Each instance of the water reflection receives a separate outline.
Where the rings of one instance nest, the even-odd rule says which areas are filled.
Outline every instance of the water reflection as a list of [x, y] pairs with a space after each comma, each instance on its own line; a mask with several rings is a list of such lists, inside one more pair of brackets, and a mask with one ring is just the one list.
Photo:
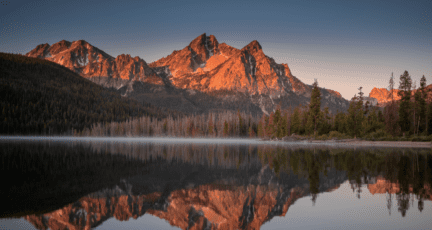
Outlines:
[[430, 186], [432, 181], [432, 157], [430, 149], [383, 149], [312, 147], [245, 144], [191, 143], [173, 144], [163, 143], [115, 142], [101, 141], [92, 142], [34, 142], [16, 141], [0, 142], [1, 175], [11, 175], [3, 178], [5, 188], [1, 190], [2, 203], [11, 203], [15, 205], [1, 207], [1, 218], [23, 217], [37, 229], [81, 229], [96, 228], [112, 217], [121, 221], [140, 218], [147, 213], [165, 220], [174, 226], [184, 229], [238, 229], [257, 229], [277, 216], [286, 216], [289, 208], [299, 199], [310, 196], [311, 204], [319, 203], [321, 193], [332, 193], [347, 181], [357, 198], [361, 200], [362, 188], [373, 194], [387, 194], [387, 207], [391, 215], [392, 206], [396, 205], [402, 219], [416, 199], [419, 212], [423, 211], [425, 201], [432, 199]]

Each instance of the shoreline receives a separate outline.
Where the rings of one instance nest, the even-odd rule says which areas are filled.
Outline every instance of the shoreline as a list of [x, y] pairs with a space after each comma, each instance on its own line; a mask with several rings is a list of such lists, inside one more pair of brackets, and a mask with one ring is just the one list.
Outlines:
[[[277, 142], [286, 143], [319, 144], [329, 145], [329, 144], [337, 146], [370, 147], [393, 147], [416, 148], [432, 148], [432, 142], [423, 142], [401, 141], [375, 141], [359, 140], [353, 139], [331, 140], [309, 140], [289, 140], [288, 141], [282, 140], [272, 140]], [[264, 141], [273, 141], [271, 140], [261, 140]]]

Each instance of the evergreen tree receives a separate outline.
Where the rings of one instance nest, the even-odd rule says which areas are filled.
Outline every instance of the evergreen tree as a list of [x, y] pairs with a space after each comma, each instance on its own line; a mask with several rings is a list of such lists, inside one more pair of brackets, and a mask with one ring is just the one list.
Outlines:
[[311, 121], [309, 122], [312, 122], [314, 135], [318, 134], [317, 133], [319, 120], [318, 121], [321, 103], [321, 95], [320, 91], [318, 87], [318, 83], [316, 79], [315, 80], [312, 86], [313, 86], [311, 97], [311, 100], [309, 106], [309, 114]]
[[409, 71], [405, 71], [400, 77], [399, 90], [398, 94], [401, 98], [399, 106], [399, 124], [404, 137], [406, 133], [410, 131], [411, 125], [411, 105], [410, 107], [411, 88], [412, 82], [411, 77], [408, 72]]
[[420, 81], [420, 87], [419, 89], [420, 93], [420, 97], [418, 101], [419, 103], [419, 118], [418, 133], [421, 133], [426, 134], [427, 129], [425, 128], [427, 127], [426, 112], [427, 107], [426, 106], [427, 93], [426, 88], [426, 79], [424, 75], [423, 75]]
[[394, 81], [393, 72], [392, 75], [389, 81], [389, 85], [388, 87], [389, 93], [387, 97], [389, 99], [391, 99], [390, 104], [387, 105], [384, 110], [385, 124], [387, 132], [393, 135], [394, 137], [397, 133], [398, 127], [398, 121], [397, 106], [395, 102], [393, 93], [394, 91]]
[[331, 128], [331, 117], [329, 112], [329, 108], [327, 107], [325, 107], [324, 112], [321, 112], [320, 118], [320, 132], [319, 130], [320, 135], [326, 134], [330, 132]]
[[300, 132], [301, 120], [300, 115], [300, 111], [299, 107], [296, 107], [294, 110], [292, 117], [291, 124], [291, 133], [294, 134], [299, 134]]
[[342, 131], [338, 131], [342, 128], [340, 128], [342, 124], [341, 117], [342, 112], [337, 111], [333, 124], [333, 130], [340, 132]]
[[279, 123], [278, 129], [279, 127], [278, 134], [278, 138], [281, 138], [288, 135], [288, 117], [286, 112], [284, 112], [281, 118], [280, 125]]
[[275, 127], [276, 126], [275, 121], [275, 113], [272, 112], [269, 117], [268, 119], [268, 123], [266, 127], [266, 131], [267, 135], [271, 138], [274, 138], [276, 136], [276, 132]]
[[349, 133], [355, 137], [353, 138], [355, 138], [363, 132], [362, 128], [362, 124], [364, 116], [363, 103], [363, 98], [362, 87], [360, 87], [359, 90], [358, 96], [355, 95], [355, 96], [351, 99], [348, 111], [348, 115], [347, 124], [348, 122]]
[[278, 138], [281, 138], [283, 134], [282, 130], [281, 121], [282, 118], [280, 106], [279, 105], [274, 114], [273, 129], [274, 136]]

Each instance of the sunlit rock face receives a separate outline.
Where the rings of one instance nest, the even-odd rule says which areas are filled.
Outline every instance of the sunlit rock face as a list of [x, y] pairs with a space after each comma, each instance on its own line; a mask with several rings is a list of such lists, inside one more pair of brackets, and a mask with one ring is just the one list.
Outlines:
[[[376, 88], [374, 87], [369, 94], [370, 99], [371, 98], [375, 98], [378, 102], [380, 105], [384, 105], [387, 103], [391, 101], [391, 97], [389, 95], [389, 91], [385, 88]], [[400, 96], [398, 94], [399, 90], [398, 89], [394, 89], [393, 92], [393, 97], [395, 101], [400, 100]]]
[[[291, 71], [287, 64], [279, 64], [275, 62], [273, 58], [266, 56], [263, 51], [262, 46], [255, 40], [239, 50], [224, 43], [219, 44], [213, 35], [202, 34], [191, 42], [188, 46], [179, 51], [175, 51], [171, 54], [148, 65], [152, 67], [165, 67], [169, 69], [169, 74], [168, 78], [175, 87], [182, 89], [191, 89], [209, 93], [223, 91], [239, 92], [251, 96], [251, 102], [260, 107], [263, 113], [268, 114], [276, 109], [276, 104], [283, 101], [282, 107], [288, 107], [289, 102], [293, 106], [306, 103], [311, 97], [312, 87], [303, 83], [299, 79], [292, 75]], [[347, 108], [348, 103], [341, 96], [338, 92], [331, 90], [321, 89], [323, 101], [322, 105], [331, 107], [335, 112], [337, 108], [342, 111]]]
[[[288, 92], [294, 92], [298, 94], [310, 97], [311, 87], [303, 83], [293, 76], [287, 64], [277, 64], [272, 58], [265, 55], [259, 42], [255, 40], [240, 50], [232, 47], [224, 43], [220, 44], [213, 35], [202, 34], [194, 40], [186, 47], [150, 64], [151, 67], [159, 67], [164, 66], [168, 67], [172, 77], [170, 79], [175, 87], [193, 89], [208, 92], [220, 90], [231, 90], [251, 94], [265, 94], [275, 96], [285, 95]], [[327, 90], [332, 96], [342, 98], [338, 92], [331, 90]]]
[[[204, 33], [196, 38], [181, 50], [176, 50], [167, 56], [147, 65], [141, 58], [123, 54], [114, 58], [83, 40], [69, 42], [64, 40], [52, 45], [40, 44], [25, 56], [46, 59], [62, 65], [91, 80], [96, 83], [106, 87], [113, 87], [120, 90], [121, 94], [151, 103], [157, 103], [170, 108], [169, 98], [174, 97], [182, 99], [196, 105], [201, 104], [202, 97], [190, 95], [185, 91], [177, 90], [193, 90], [215, 96], [219, 99], [230, 100], [231, 104], [245, 104], [244, 99], [248, 98], [247, 107], [256, 107], [266, 114], [273, 112], [279, 103], [285, 109], [291, 106], [304, 105], [310, 101], [312, 87], [303, 83], [293, 75], [287, 64], [278, 64], [270, 57], [264, 54], [261, 44], [256, 39], [241, 49], [237, 49], [224, 43], [219, 44], [214, 35], [208, 36]], [[336, 91], [321, 88], [322, 98], [322, 107], [328, 106], [332, 112], [343, 111], [348, 108], [348, 102]], [[149, 87], [145, 90], [135, 82], [147, 83]], [[164, 98], [162, 103], [157, 98], [159, 94]], [[209, 110], [201, 107], [194, 112]], [[216, 103], [210, 101], [206, 104]], [[253, 108], [250, 112], [255, 112]], [[188, 107], [187, 103], [183, 106]]]
[[162, 79], [156, 74], [154, 70], [149, 67], [145, 61], [138, 57], [133, 58], [129, 55], [122, 54], [115, 58], [109, 55], [97, 48], [82, 40], [71, 42], [63, 40], [51, 46], [47, 44], [39, 45], [25, 56], [46, 59], [55, 62], [72, 70], [84, 77], [91, 79], [104, 86], [117, 88], [127, 84], [129, 82], [138, 80], [144, 82], [159, 85], [163, 85]]
[[[378, 101], [379, 105], [380, 106], [384, 106], [393, 100], [391, 98], [390, 91], [385, 88], [376, 88], [374, 87], [369, 94], [369, 98], [374, 98]], [[427, 97], [428, 99], [432, 98], [432, 83], [431, 85], [427, 85], [425, 88], [425, 92], [427, 92]], [[393, 97], [394, 101], [397, 101], [401, 99], [401, 97], [398, 93], [401, 91], [398, 89], [394, 89], [392, 95], [393, 93]], [[414, 95], [417, 91], [418, 89], [411, 91], [411, 95]]]

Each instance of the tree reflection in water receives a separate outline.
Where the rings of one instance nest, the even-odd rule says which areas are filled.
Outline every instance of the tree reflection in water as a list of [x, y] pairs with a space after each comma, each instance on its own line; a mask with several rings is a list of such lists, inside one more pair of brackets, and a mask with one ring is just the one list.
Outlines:
[[81, 228], [98, 226], [113, 215], [120, 220], [135, 219], [147, 213], [160, 217], [181, 228], [204, 227], [258, 228], [275, 216], [284, 216], [290, 206], [299, 198], [311, 195], [312, 204], [317, 203], [319, 193], [332, 191], [348, 179], [353, 191], [359, 199], [365, 185], [372, 194], [385, 193], [390, 216], [394, 197], [401, 216], [405, 216], [415, 197], [418, 201], [418, 211], [424, 210], [424, 200], [432, 200], [432, 156], [430, 150], [346, 148], [345, 149], [325, 147], [321, 148], [265, 145], [187, 144], [159, 144], [120, 142], [53, 143], [49, 142], [1, 142], [0, 147], [0, 175], [14, 175], [4, 180], [4, 186], [10, 189], [1, 191], [4, 202], [14, 202], [15, 206], [3, 207], [0, 213], [2, 217], [18, 217], [23, 216], [39, 229], [53, 228], [58, 225]]

